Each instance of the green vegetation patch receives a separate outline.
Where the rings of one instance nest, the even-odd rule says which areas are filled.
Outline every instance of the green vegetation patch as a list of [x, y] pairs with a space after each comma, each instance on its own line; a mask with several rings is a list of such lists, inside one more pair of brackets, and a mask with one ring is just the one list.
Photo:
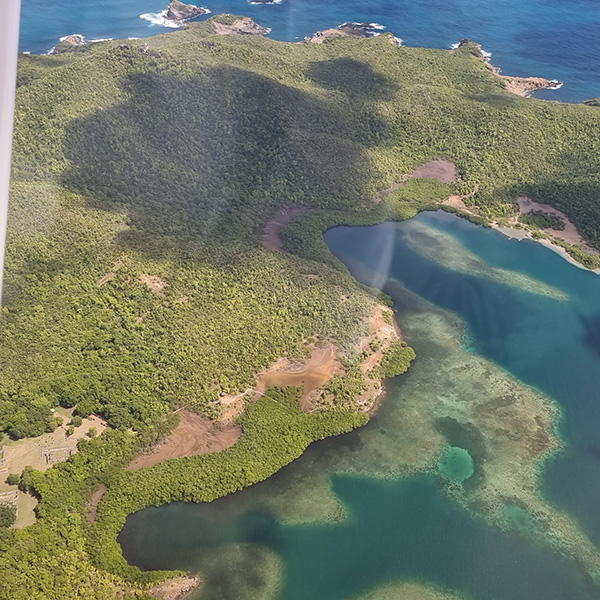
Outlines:
[[380, 374], [382, 378], [391, 378], [405, 373], [409, 368], [411, 363], [416, 357], [414, 350], [403, 341], [397, 340], [391, 344], [389, 349], [384, 354], [380, 367]]
[[557, 215], [539, 210], [535, 210], [519, 216], [519, 222], [537, 228], [542, 229], [565, 230], [565, 224], [564, 219]]
[[17, 509], [15, 505], [10, 503], [0, 502], [0, 528], [7, 528], [13, 525], [16, 520], [17, 513]]
[[150, 584], [165, 576], [155, 572], [143, 572], [125, 562], [116, 538], [128, 515], [145, 507], [174, 501], [207, 502], [263, 480], [302, 454], [310, 443], [319, 439], [347, 432], [368, 422], [367, 414], [347, 411], [300, 413], [298, 409], [298, 390], [293, 388], [267, 390], [263, 396], [248, 408], [241, 420], [243, 435], [234, 446], [218, 453], [170, 460], [150, 468], [123, 473], [115, 479], [100, 503], [98, 517], [88, 536], [88, 550], [94, 563], [103, 570], [118, 574], [129, 581]]

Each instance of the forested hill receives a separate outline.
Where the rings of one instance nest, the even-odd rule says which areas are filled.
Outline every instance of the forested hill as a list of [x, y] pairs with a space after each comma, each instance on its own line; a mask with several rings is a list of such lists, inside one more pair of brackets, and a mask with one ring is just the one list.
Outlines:
[[[0, 339], [0, 429], [14, 438], [36, 436], [57, 425], [50, 410], [55, 406], [74, 407], [81, 417], [98, 412], [107, 418], [112, 430], [82, 447], [76, 458], [22, 483], [40, 497], [37, 524], [27, 530], [0, 534], [0, 598], [109, 598], [121, 582], [108, 571], [134, 582], [141, 574], [127, 570], [116, 546], [115, 533], [128, 511], [173, 499], [208, 499], [263, 478], [302, 452], [310, 441], [365, 422], [341, 410], [330, 423], [296, 416], [287, 424], [277, 408], [248, 416], [247, 429], [274, 453], [242, 479], [235, 466], [248, 458], [242, 445], [221, 465], [236, 474], [212, 483], [188, 496], [184, 481], [153, 467], [144, 475], [123, 474], [123, 467], [140, 446], [152, 444], [172, 426], [171, 411], [185, 405], [216, 419], [220, 414], [220, 393], [244, 391], [256, 374], [282, 356], [302, 356], [308, 338], [333, 339], [351, 361], [353, 344], [365, 332], [365, 318], [376, 304], [376, 291], [364, 289], [317, 243], [323, 224], [376, 221], [389, 216], [403, 217], [448, 194], [477, 192], [469, 201], [484, 215], [508, 215], [515, 195], [526, 194], [563, 209], [593, 245], [600, 249], [600, 111], [592, 106], [563, 104], [516, 97], [483, 63], [474, 44], [452, 51], [398, 47], [388, 37], [330, 39], [324, 44], [279, 42], [256, 35], [215, 35], [214, 22], [231, 23], [230, 15], [209, 20], [145, 41], [106, 42], [77, 47], [55, 56], [20, 56], [10, 215]], [[397, 201], [373, 205], [379, 191], [390, 187], [419, 165], [443, 156], [457, 165], [458, 179], [452, 186], [407, 184]], [[262, 248], [262, 229], [282, 206], [311, 208], [288, 255]], [[110, 488], [95, 529], [86, 523], [85, 502], [102, 481]], [[292, 450], [277, 442], [277, 431], [287, 432]], [[269, 439], [258, 426], [268, 414]], [[199, 468], [206, 463], [190, 461], [183, 466]], [[127, 499], [118, 497], [119, 489], [131, 490]]]

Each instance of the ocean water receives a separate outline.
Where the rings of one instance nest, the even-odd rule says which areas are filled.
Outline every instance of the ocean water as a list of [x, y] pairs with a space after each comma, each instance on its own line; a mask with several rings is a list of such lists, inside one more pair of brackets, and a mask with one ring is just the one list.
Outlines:
[[[406, 45], [447, 48], [465, 36], [481, 43], [485, 50], [492, 53], [492, 62], [508, 75], [536, 76], [563, 80], [564, 86], [559, 90], [538, 92], [538, 97], [574, 102], [600, 96], [600, 5], [597, 0], [504, 0], [500, 2], [477, 2], [470, 0], [367, 0], [360, 2], [345, 0], [281, 0], [280, 4], [254, 5], [245, 0], [207, 0], [203, 4], [214, 13], [226, 12], [251, 16], [261, 24], [272, 28], [271, 36], [277, 40], [296, 41], [321, 29], [335, 26], [346, 21], [374, 22], [383, 25], [403, 40]], [[44, 53], [51, 49], [61, 37], [75, 33], [83, 34], [88, 40], [110, 38], [146, 37], [169, 30], [160, 23], [160, 12], [167, 7], [167, 0], [53, 0], [23, 0], [23, 9], [20, 46], [22, 52]], [[154, 21], [141, 19], [139, 15], [149, 15]]]
[[[144, 568], [179, 568], [202, 573], [205, 582], [197, 600], [255, 599], [376, 600], [411, 597], [402, 592], [407, 584], [422, 585], [420, 598], [438, 598], [437, 593], [475, 600], [585, 600], [600, 597], [600, 586], [590, 578], [600, 566], [600, 331], [600, 276], [571, 265], [551, 250], [529, 241], [518, 242], [445, 213], [423, 213], [408, 221], [360, 228], [338, 227], [326, 233], [326, 243], [360, 281], [383, 289], [394, 298], [405, 338], [417, 350], [417, 359], [407, 374], [390, 381], [382, 408], [366, 427], [347, 435], [314, 444], [302, 457], [265, 482], [209, 504], [191, 505], [176, 503], [132, 514], [119, 538], [127, 560]], [[564, 450], [544, 463], [534, 451], [542, 430], [562, 441]]]

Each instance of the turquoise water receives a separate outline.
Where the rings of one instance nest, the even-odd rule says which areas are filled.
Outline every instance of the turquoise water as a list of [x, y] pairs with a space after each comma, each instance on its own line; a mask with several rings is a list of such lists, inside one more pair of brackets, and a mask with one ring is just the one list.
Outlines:
[[[599, 564], [597, 549], [585, 538], [600, 542], [600, 416], [600, 277], [572, 266], [550, 250], [530, 242], [517, 242], [444, 213], [424, 213], [409, 221], [362, 228], [337, 227], [326, 234], [327, 244], [360, 281], [385, 289], [395, 299], [403, 332], [419, 357], [406, 375], [389, 382], [386, 401], [377, 415], [364, 429], [313, 445], [304, 456], [262, 484], [207, 505], [172, 504], [131, 515], [120, 538], [127, 559], [143, 568], [180, 568], [202, 573], [206, 580], [198, 599], [269, 598], [287, 600], [311, 598], [319, 600], [404, 597], [393, 588], [409, 580], [474, 599], [582, 600], [600, 597], [588, 574]], [[553, 410], [540, 392], [561, 407], [560, 431], [566, 450], [543, 466], [535, 447], [542, 430], [552, 433]]]
[[[547, 496], [577, 516], [596, 543], [600, 543], [600, 442], [600, 276], [573, 266], [554, 253], [534, 242], [508, 240], [498, 232], [483, 229], [449, 215], [440, 212], [422, 214], [410, 222], [401, 224], [386, 223], [375, 228], [338, 228], [327, 233], [327, 241], [333, 252], [345, 261], [360, 261], [376, 269], [383, 246], [394, 247], [389, 274], [400, 280], [410, 289], [438, 306], [456, 312], [467, 324], [474, 351], [493, 360], [522, 381], [538, 388], [557, 401], [563, 410], [561, 433], [568, 445], [567, 452], [547, 468], [545, 483]], [[469, 275], [441, 268], [406, 243], [401, 232], [410, 230], [418, 223], [424, 223], [447, 233], [489, 264], [531, 276], [568, 294], [569, 302], [560, 302], [490, 282], [484, 282]], [[375, 284], [380, 280], [375, 277], [364, 283]]]
[[[492, 61], [508, 75], [534, 75], [565, 81], [561, 90], [540, 92], [540, 97], [569, 101], [577, 101], [600, 96], [600, 8], [596, 0], [504, 0], [500, 2], [475, 2], [471, 0], [365, 0], [359, 3], [348, 0], [282, 0], [281, 4], [253, 5], [244, 0], [207, 0], [201, 3], [215, 13], [228, 12], [247, 15], [272, 28], [272, 37], [280, 40], [295, 41], [324, 28], [335, 26], [346, 21], [375, 22], [385, 26], [408, 45], [445, 48], [465, 37], [479, 41], [493, 56]], [[60, 37], [75, 33], [83, 34], [88, 40], [107, 38], [146, 37], [169, 30], [139, 17], [143, 14], [155, 15], [168, 6], [168, 0], [53, 0], [24, 0], [20, 47], [22, 51], [45, 53], [55, 45]]]
[[[215, 568], [209, 556], [215, 545], [226, 543], [265, 547], [276, 553], [285, 566], [282, 570], [284, 579], [276, 597], [287, 600], [343, 600], [357, 597], [397, 578], [417, 579], [465, 592], [472, 598], [503, 600], [544, 600], [589, 599], [598, 597], [559, 558], [544, 553], [515, 534], [503, 533], [478, 520], [443, 497], [434, 481], [424, 477], [390, 483], [373, 481], [338, 475], [332, 482], [333, 490], [347, 506], [351, 516], [346, 522], [333, 526], [286, 526], [278, 523], [271, 514], [258, 510], [230, 511], [226, 502], [221, 502], [221, 511], [180, 504], [158, 509], [150, 509], [132, 518], [129, 526], [138, 529], [137, 540], [129, 548], [145, 566], [182, 568], [194, 571], [208, 563], [207, 594], [200, 594], [198, 598], [253, 598], [252, 594], [239, 595], [239, 573], [252, 574], [253, 551], [248, 550], [248, 558]], [[268, 575], [258, 571], [253, 593], [259, 592]]]

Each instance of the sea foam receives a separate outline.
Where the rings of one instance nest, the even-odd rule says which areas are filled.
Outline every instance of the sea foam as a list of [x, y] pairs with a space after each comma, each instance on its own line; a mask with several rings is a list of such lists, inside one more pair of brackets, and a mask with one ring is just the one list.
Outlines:
[[140, 15], [141, 19], [149, 21], [153, 25], [154, 25], [172, 28], [180, 28], [182, 24], [167, 18], [167, 10], [164, 10], [158, 13], [145, 13]]

